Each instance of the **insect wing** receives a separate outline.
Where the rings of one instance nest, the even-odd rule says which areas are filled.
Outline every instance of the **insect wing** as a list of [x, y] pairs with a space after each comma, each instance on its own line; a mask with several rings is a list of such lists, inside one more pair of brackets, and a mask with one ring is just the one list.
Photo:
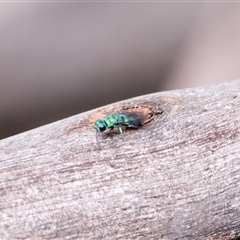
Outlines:
[[118, 120], [118, 124], [123, 126], [130, 127], [138, 127], [142, 126], [147, 118], [144, 114], [137, 112], [125, 112], [120, 115], [119, 114]]

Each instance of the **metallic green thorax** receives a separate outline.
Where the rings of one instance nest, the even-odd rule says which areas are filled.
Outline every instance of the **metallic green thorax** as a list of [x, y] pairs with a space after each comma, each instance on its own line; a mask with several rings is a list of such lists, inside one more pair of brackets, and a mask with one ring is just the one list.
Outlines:
[[97, 120], [95, 123], [95, 129], [98, 131], [102, 132], [106, 130], [106, 129], [110, 129], [117, 128], [120, 126], [117, 123], [117, 116], [115, 115], [110, 115], [108, 116], [102, 120]]
[[111, 115], [107, 116], [104, 120], [106, 124], [107, 128], [113, 129], [114, 128], [118, 126], [117, 123], [117, 119], [118, 119], [116, 115]]
[[130, 128], [137, 128], [141, 126], [142, 126], [142, 119], [138, 115], [131, 113], [125, 113], [127, 114], [115, 115], [110, 115], [105, 118], [102, 120], [97, 120], [95, 123], [95, 129], [98, 131], [102, 132], [106, 130], [107, 129], [111, 129], [118, 128], [120, 133], [123, 133], [122, 126], [124, 126]]

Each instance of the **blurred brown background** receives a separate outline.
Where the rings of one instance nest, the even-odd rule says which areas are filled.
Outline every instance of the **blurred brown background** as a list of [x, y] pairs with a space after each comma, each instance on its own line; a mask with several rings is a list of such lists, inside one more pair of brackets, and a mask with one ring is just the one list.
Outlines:
[[46, 3], [35, 2], [29, 3], [6, 3], [0, 3], [0, 138], [2, 138], [106, 104], [132, 97], [157, 91], [198, 86], [238, 78], [240, 74], [240, 3], [131, 3], [98, 2]]

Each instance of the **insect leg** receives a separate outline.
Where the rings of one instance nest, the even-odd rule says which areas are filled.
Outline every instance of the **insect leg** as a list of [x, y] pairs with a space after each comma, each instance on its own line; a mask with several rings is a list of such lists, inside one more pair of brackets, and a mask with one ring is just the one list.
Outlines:
[[123, 132], [122, 127], [120, 126], [118, 128], [121, 135]]

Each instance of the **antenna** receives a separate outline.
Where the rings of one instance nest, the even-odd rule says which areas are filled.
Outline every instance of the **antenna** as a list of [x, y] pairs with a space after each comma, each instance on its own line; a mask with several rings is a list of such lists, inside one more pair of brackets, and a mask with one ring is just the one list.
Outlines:
[[98, 132], [97, 128], [95, 128], [96, 130], [96, 140], [99, 150], [101, 150], [101, 149], [98, 139]]

